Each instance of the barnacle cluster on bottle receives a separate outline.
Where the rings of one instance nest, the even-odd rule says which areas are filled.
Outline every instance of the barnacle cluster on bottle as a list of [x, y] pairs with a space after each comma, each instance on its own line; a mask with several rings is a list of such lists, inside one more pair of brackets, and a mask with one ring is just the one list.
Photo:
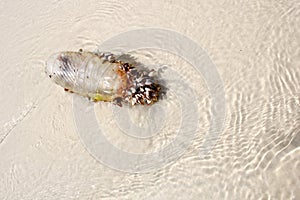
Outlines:
[[139, 104], [143, 104], [141, 105], [147, 104], [149, 105], [154, 103], [158, 101], [159, 93], [161, 88], [159, 84], [155, 81], [155, 76], [156, 72], [153, 70], [147, 71], [149, 70], [140, 70], [127, 63], [124, 63], [120, 65], [121, 74], [123, 72], [126, 76], [126, 83], [122, 89], [122, 97], [117, 99], [117, 102], [121, 100], [132, 105]]

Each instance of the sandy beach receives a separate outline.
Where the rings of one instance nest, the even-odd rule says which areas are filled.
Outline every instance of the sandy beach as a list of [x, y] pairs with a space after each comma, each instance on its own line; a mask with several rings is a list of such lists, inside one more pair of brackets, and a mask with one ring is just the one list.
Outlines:
[[[14, 200], [45, 199], [244, 199], [300, 199], [300, 1], [273, 1], [269, 0], [241, 1], [228, 0], [156, 1], [93, 1], [58, 1], [13, 1], [3, 0], [0, 4], [1, 45], [0, 52], [0, 96], [0, 199]], [[45, 63], [51, 54], [62, 51], [77, 51], [81, 49], [92, 52], [107, 45], [114, 45], [119, 36], [125, 42], [119, 53], [153, 39], [149, 48], [133, 49], [129, 53], [146, 66], [166, 70], [163, 75], [170, 89], [165, 98], [151, 107], [121, 108], [109, 102], [94, 103], [65, 91], [50, 80], [45, 73]], [[100, 139], [99, 130], [93, 126], [87, 112], [95, 113], [95, 119], [103, 134]], [[134, 30], [141, 30], [136, 38]], [[164, 48], [155, 50], [156, 45]], [[130, 41], [124, 33], [129, 33]]]

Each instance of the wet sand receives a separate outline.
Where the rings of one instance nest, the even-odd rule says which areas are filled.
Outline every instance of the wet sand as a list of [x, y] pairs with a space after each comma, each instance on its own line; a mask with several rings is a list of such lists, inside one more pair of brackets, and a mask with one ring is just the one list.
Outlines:
[[[92, 1], [36, 1], [16, 2], [5, 0], [0, 3], [1, 45], [0, 54], [1, 90], [0, 109], [0, 199], [174, 199], [178, 198], [183, 199], [300, 199], [300, 149], [299, 145], [300, 117], [300, 4], [296, 1], [188, 1]], [[145, 27], [156, 27], [179, 32], [196, 42], [207, 54], [215, 65], [221, 78], [225, 93], [226, 105], [226, 117], [222, 133], [218, 137], [212, 151], [204, 158], [199, 156], [206, 134], [209, 129], [211, 113], [211, 97], [202, 75], [189, 63], [177, 55], [154, 49], [148, 49], [132, 52], [140, 62], [150, 65], [167, 65], [182, 76], [175, 80], [187, 83], [192, 90], [196, 98], [194, 102], [198, 109], [189, 111], [199, 114], [197, 118], [199, 123], [192, 143], [182, 156], [166, 166], [147, 173], [130, 173], [119, 171], [98, 162], [87, 150], [81, 140], [77, 130], [72, 106], [73, 96], [51, 82], [44, 72], [45, 62], [50, 55], [56, 52], [68, 50], [76, 51], [81, 48], [88, 51], [94, 51], [99, 44], [120, 33]], [[170, 144], [180, 126], [178, 122], [185, 114], [180, 111], [180, 103], [177, 97], [171, 92], [169, 97], [158, 104], [162, 109], [166, 109], [166, 119], [163, 127], [155, 137], [140, 140], [125, 134], [115, 121], [116, 116], [112, 114], [113, 104], [101, 102], [94, 106], [99, 125], [105, 130], [109, 142], [123, 151], [142, 154], [153, 152]], [[143, 119], [143, 109], [131, 113], [133, 123], [141, 125], [149, 123], [149, 118]]]

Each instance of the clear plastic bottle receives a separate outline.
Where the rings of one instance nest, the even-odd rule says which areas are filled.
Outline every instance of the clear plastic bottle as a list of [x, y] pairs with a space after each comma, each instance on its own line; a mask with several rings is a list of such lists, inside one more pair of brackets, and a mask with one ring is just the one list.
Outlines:
[[161, 88], [154, 74], [154, 71], [136, 67], [129, 63], [118, 60], [112, 54], [108, 53], [76, 52], [67, 51], [54, 54], [47, 60], [45, 71], [48, 76], [57, 84], [63, 87], [66, 91], [73, 92], [82, 96], [84, 96], [94, 101], [112, 101], [121, 106], [122, 102], [132, 105], [138, 104], [147, 105], [152, 104], [158, 100], [159, 94]]

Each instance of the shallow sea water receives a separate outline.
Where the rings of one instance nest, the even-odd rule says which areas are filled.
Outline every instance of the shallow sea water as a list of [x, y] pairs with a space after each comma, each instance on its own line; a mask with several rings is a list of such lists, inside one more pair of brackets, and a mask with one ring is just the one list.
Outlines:
[[[235, 0], [207, 1], [99, 1], [32, 1], [16, 2], [5, 0], [0, 2], [1, 45], [0, 54], [1, 97], [0, 102], [0, 199], [223, 199], [300, 199], [300, 12], [300, 1], [283, 1], [257, 0], [248, 2]], [[222, 81], [225, 94], [226, 111], [222, 132], [216, 137], [207, 137], [210, 126], [212, 100], [212, 96], [203, 75], [197, 71], [193, 65], [178, 55], [158, 49], [141, 49], [130, 52], [140, 62], [149, 66], [164, 66], [179, 75], [174, 76], [166, 71], [163, 77], [169, 81], [170, 90], [165, 98], [152, 108], [118, 108], [109, 103], [90, 104], [86, 99], [79, 98], [83, 105], [94, 109], [97, 121], [109, 143], [129, 155], [142, 154], [139, 167], [150, 166], [149, 171], [132, 173], [121, 169], [127, 157], [118, 158], [108, 150], [104, 158], [114, 162], [114, 167], [101, 163], [89, 145], [78, 132], [73, 106], [74, 96], [51, 82], [44, 72], [45, 62], [50, 55], [59, 51], [84, 49], [93, 52], [105, 41], [121, 33], [150, 27], [175, 31], [194, 41], [203, 49], [214, 64]], [[176, 150], [169, 155], [176, 155], [168, 164], [159, 167], [143, 157], [171, 145]], [[187, 119], [187, 135], [181, 139], [183, 144], [188, 136], [194, 135], [188, 146], [176, 146], [171, 142], [177, 138], [183, 119]], [[196, 109], [182, 111], [183, 105], [179, 98], [190, 95], [190, 89], [195, 98], [192, 102]], [[200, 156], [206, 141], [211, 140], [211, 150], [204, 156]], [[86, 137], [94, 144], [103, 145], [97, 139]], [[146, 137], [143, 131], [147, 126], [152, 128]], [[129, 118], [123, 119], [120, 112], [128, 112]], [[184, 152], [180, 157], [176, 157], [182, 148]], [[165, 44], [158, 36], [157, 43]], [[130, 126], [125, 122], [130, 119]], [[164, 117], [155, 121], [156, 117]], [[190, 130], [196, 124], [196, 129]], [[183, 46], [177, 45], [178, 50]]]

